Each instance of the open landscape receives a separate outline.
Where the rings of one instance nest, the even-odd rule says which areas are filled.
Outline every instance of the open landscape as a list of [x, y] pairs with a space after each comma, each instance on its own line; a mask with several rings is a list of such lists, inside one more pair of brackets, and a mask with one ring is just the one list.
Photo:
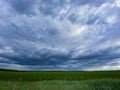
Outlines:
[[23, 72], [15, 71], [1, 70], [0, 73], [0, 90], [120, 90], [120, 71], [106, 71], [88, 72], [80, 72], [66, 71], [68, 72], [62, 71], [58, 71], [40, 72]]
[[120, 90], [120, 0], [0, 0], [0, 90]]

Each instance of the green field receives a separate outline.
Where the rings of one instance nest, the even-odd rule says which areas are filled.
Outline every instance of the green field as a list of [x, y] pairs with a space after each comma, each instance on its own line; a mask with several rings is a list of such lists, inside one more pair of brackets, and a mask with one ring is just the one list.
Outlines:
[[120, 90], [120, 71], [113, 71], [95, 72], [25, 72], [11, 71], [7, 71], [1, 70], [0, 73], [0, 90]]

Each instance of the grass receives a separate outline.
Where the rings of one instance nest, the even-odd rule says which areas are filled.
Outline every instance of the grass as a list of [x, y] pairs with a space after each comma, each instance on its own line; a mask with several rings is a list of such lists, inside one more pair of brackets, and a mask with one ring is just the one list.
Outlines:
[[24, 72], [8, 71], [0, 71], [0, 80], [7, 80], [16, 81], [14, 80], [21, 81], [32, 81], [47, 80], [81, 80], [96, 79], [104, 79], [102, 78], [109, 79], [120, 79], [120, 71], [112, 71], [96, 72]]
[[107, 79], [97, 79], [95, 80], [91, 80], [75, 81], [67, 81], [63, 80], [47, 81], [38, 81], [32, 82], [34, 81], [30, 82], [16, 81], [15, 82], [11, 81], [0, 81], [0, 90], [120, 90], [120, 82], [119, 80]]
[[6, 71], [2, 70], [4, 71], [0, 71], [0, 90], [120, 90], [120, 71], [112, 71], [106, 72], [108, 71], [100, 72], [22, 72], [10, 71]]

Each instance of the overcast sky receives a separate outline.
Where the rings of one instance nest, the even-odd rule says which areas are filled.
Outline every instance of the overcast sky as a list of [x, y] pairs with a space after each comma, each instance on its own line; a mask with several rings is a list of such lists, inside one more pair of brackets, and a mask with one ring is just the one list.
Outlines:
[[88, 71], [95, 70], [120, 70], [120, 0], [0, 0], [0, 68], [6, 69], [27, 70], [76, 70], [85, 70], [83, 71], [90, 70]]

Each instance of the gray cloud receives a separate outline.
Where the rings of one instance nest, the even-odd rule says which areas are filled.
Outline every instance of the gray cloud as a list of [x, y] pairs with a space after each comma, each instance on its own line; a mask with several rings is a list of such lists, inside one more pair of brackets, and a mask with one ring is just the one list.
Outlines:
[[20, 1], [12, 0], [8, 0], [8, 1], [13, 8], [19, 13], [22, 14], [23, 13], [27, 13], [25, 14], [30, 13], [34, 12], [33, 11], [33, 10], [36, 0], [32, 1], [34, 0], [18, 0]]
[[[118, 64], [120, 53], [120, 33], [119, 29], [120, 19], [119, 20], [120, 12], [119, 14], [120, 6], [118, 0], [113, 1], [103, 0], [105, 1], [97, 0], [93, 1], [89, 0], [77, 0], [74, 2], [71, 0], [58, 0], [54, 1], [44, 0], [22, 0], [18, 1], [14, 0], [7, 0], [3, 1], [0, 1], [0, 11], [3, 13], [0, 13], [0, 60], [1, 68], [7, 68], [12, 65], [14, 70], [16, 65], [18, 70], [48, 70], [88, 70], [88, 68], [92, 68], [97, 66], [101, 67], [104, 65], [108, 65], [108, 63], [113, 62], [119, 67], [119, 62]], [[109, 64], [109, 66], [111, 65], [113, 64]]]

